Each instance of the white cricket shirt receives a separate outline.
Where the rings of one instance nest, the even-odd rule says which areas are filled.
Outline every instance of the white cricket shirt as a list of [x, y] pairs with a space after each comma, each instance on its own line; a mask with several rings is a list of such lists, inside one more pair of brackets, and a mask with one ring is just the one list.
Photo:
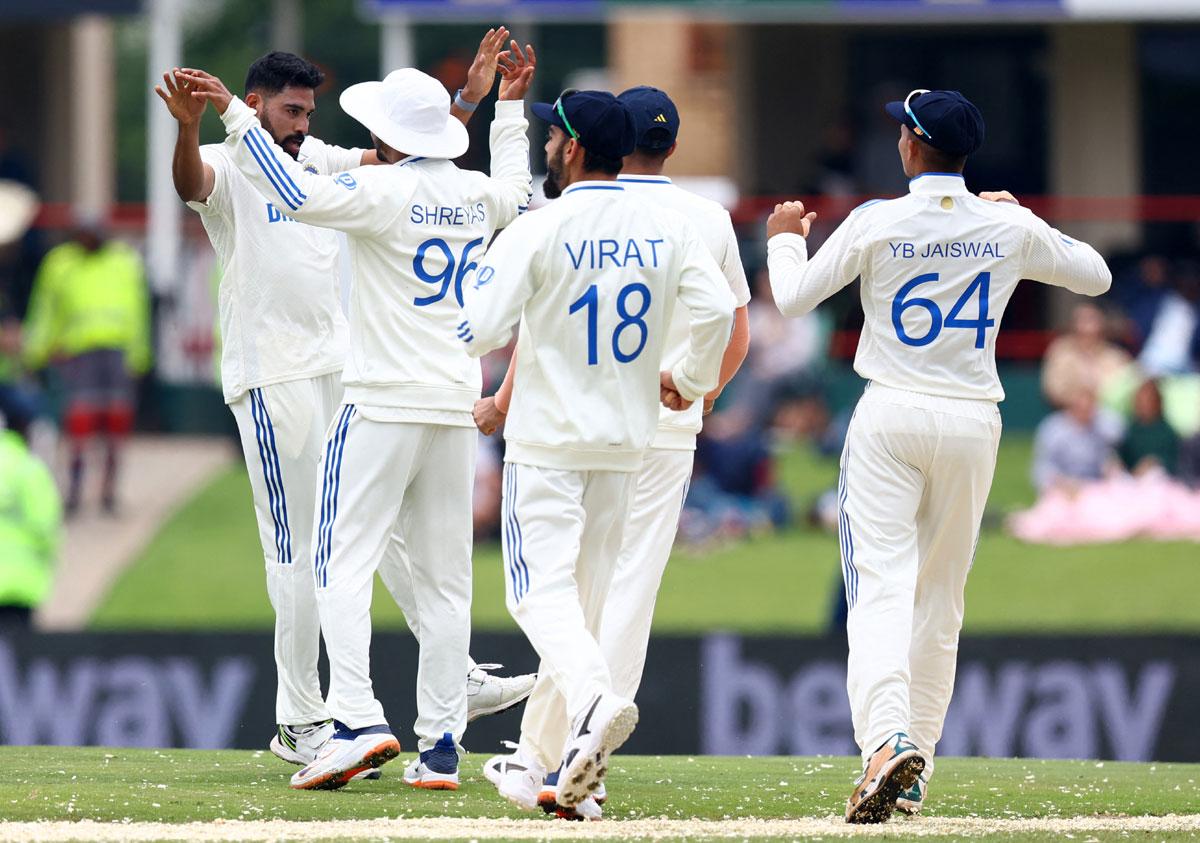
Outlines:
[[557, 201], [523, 217], [502, 233], [468, 283], [458, 334], [471, 356], [480, 356], [509, 342], [513, 327], [521, 320], [513, 395], [505, 425], [506, 461], [556, 469], [637, 471], [644, 449], [650, 445], [658, 421], [659, 375], [676, 301], [688, 310], [688, 334], [683, 355], [672, 369], [677, 387], [685, 399], [696, 400], [715, 387], [736, 304], [728, 284], [691, 222], [684, 215], [643, 199], [613, 180], [571, 184]]
[[[222, 390], [227, 404], [236, 401], [247, 389], [341, 371], [346, 354], [346, 322], [339, 304], [338, 244], [335, 233], [298, 223], [281, 203], [264, 197], [238, 169], [225, 143], [201, 146], [200, 158], [214, 170], [214, 188], [206, 201], [186, 203], [199, 213], [222, 270], [217, 303], [222, 340], [221, 369]], [[310, 136], [303, 141], [298, 165], [315, 173], [330, 173], [359, 166], [363, 151], [330, 146]]]
[[530, 194], [527, 129], [522, 102], [498, 102], [491, 130], [492, 176], [460, 169], [448, 160], [411, 157], [395, 164], [362, 167], [332, 176], [310, 172], [273, 143], [251, 110], [236, 97], [222, 116], [229, 134], [224, 146], [243, 175], [290, 216], [313, 225], [346, 232], [354, 275], [349, 301], [349, 349], [344, 370], [345, 402], [369, 408], [364, 414], [379, 420], [438, 423], [472, 426], [471, 409], [481, 390], [479, 362], [468, 357], [456, 334], [464, 278], [482, 257], [493, 232], [511, 222], [527, 205]]
[[[750, 301], [750, 292], [729, 213], [718, 203], [678, 187], [666, 176], [640, 175], [619, 175], [617, 181], [629, 191], [651, 202], [680, 212], [695, 225], [701, 240], [717, 263], [733, 294], [737, 308], [744, 306]], [[675, 450], [696, 450], [696, 437], [702, 428], [703, 404], [701, 400], [685, 411], [677, 413], [661, 406], [657, 431], [651, 447]], [[685, 356], [688, 345], [688, 315], [683, 309], [676, 309], [667, 330], [662, 361], [662, 369], [669, 369]]]
[[810, 261], [803, 236], [779, 234], [768, 241], [768, 265], [774, 298], [783, 315], [800, 316], [859, 277], [864, 324], [853, 367], [860, 376], [890, 387], [944, 397], [1001, 401], [1005, 397], [994, 364], [996, 335], [1005, 309], [1020, 279], [1031, 279], [1094, 297], [1110, 289], [1111, 274], [1102, 257], [1089, 245], [1063, 235], [1028, 210], [1014, 204], [985, 201], [968, 192], [960, 175], [927, 173], [910, 181], [910, 194], [894, 200], [870, 202], [850, 214]]

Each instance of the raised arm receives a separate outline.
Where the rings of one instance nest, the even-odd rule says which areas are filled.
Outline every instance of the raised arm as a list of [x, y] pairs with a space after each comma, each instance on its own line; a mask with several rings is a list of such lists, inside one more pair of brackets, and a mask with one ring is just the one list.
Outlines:
[[510, 30], [502, 26], [487, 31], [480, 43], [474, 59], [468, 70], [467, 79], [463, 87], [452, 102], [450, 114], [464, 124], [468, 125], [479, 104], [490, 92], [495, 82], [499, 59]]
[[806, 241], [815, 213], [805, 213], [803, 203], [788, 202], [777, 206], [767, 223], [769, 280], [777, 308], [786, 316], [802, 316], [813, 310], [818, 304], [853, 281], [861, 273], [861, 250], [854, 234], [857, 218], [852, 214], [821, 247], [816, 257], [809, 260]]
[[397, 192], [393, 183], [384, 189], [369, 177], [377, 168], [363, 168], [334, 175], [320, 175], [309, 172], [281, 148], [261, 126], [253, 110], [227, 90], [220, 80], [209, 74], [193, 69], [183, 69], [182, 76], [194, 89], [193, 96], [211, 101], [224, 122], [227, 132], [226, 144], [237, 167], [267, 199], [280, 203], [280, 209], [301, 222], [356, 234], [373, 234], [386, 230], [401, 211], [409, 196]]
[[670, 371], [662, 373], [664, 391], [676, 393], [682, 401], [666, 402], [671, 409], [685, 409], [717, 387], [723, 358], [730, 340], [736, 302], [727, 282], [710, 253], [693, 231], [686, 239], [682, 255], [678, 300], [689, 311], [689, 343], [687, 353]]
[[528, 123], [524, 115], [524, 97], [528, 90], [536, 69], [536, 55], [532, 46], [528, 44], [523, 52], [514, 40], [500, 59], [501, 82], [495, 117], [490, 129], [491, 172], [489, 196], [494, 210], [497, 228], [502, 228], [526, 210], [532, 194], [532, 178], [529, 161]]
[[203, 162], [200, 155], [199, 128], [206, 103], [191, 96], [190, 83], [181, 77], [179, 68], [174, 68], [171, 72], [163, 74], [163, 85], [154, 89], [178, 123], [178, 133], [172, 163], [172, 174], [175, 191], [184, 202], [205, 202], [214, 189], [215, 177], [214, 169]]

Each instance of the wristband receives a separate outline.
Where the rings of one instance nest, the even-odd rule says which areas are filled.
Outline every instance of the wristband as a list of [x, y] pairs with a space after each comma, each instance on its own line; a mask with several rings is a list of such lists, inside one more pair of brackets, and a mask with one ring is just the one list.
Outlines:
[[462, 96], [462, 88], [455, 92], [454, 105], [467, 112], [471, 113], [475, 112], [478, 107], [479, 103], [472, 103], [465, 100]]

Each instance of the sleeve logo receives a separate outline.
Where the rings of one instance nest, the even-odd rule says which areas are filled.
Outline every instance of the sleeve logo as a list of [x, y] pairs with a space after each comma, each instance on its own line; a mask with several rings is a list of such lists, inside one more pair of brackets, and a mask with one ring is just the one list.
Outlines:
[[342, 173], [335, 177], [336, 182], [348, 190], [354, 190], [357, 186], [356, 180], [348, 173]]

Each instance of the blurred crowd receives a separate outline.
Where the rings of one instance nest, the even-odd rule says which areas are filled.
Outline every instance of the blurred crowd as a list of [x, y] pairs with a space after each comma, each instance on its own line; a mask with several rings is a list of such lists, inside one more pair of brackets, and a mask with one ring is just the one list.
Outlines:
[[1013, 532], [1025, 540], [1061, 543], [1122, 540], [1135, 537], [1200, 539], [1200, 264], [1148, 254], [1115, 279], [1111, 302], [1076, 304], [1069, 324], [1047, 350], [1042, 369], [1042, 390], [1053, 411], [1040, 424], [1035, 435], [1032, 475], [1039, 499], [1033, 508], [1010, 519]]

